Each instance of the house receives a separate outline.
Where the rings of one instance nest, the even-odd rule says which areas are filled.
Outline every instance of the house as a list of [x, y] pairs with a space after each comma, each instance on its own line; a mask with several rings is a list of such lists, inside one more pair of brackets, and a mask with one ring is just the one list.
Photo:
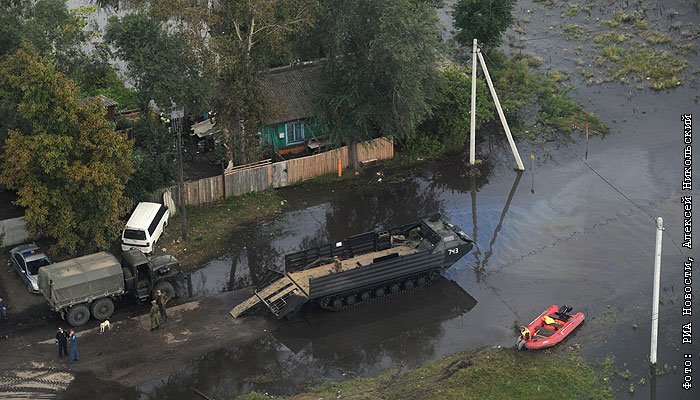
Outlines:
[[270, 69], [263, 78], [263, 82], [268, 99], [269, 108], [268, 116], [260, 132], [261, 138], [261, 147], [271, 147], [276, 153], [283, 154], [301, 152], [307, 149], [314, 149], [319, 146], [319, 142], [316, 138], [321, 134], [316, 117], [317, 113], [313, 103], [313, 98], [319, 87], [319, 64], [308, 62], [299, 65], [287, 66]]

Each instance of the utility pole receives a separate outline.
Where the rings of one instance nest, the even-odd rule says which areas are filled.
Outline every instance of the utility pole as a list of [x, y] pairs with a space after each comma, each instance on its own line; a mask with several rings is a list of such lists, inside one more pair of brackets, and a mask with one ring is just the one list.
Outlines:
[[182, 124], [182, 118], [184, 117], [184, 113], [182, 109], [171, 112], [171, 125], [172, 129], [176, 130], [177, 136], [177, 144], [179, 164], [179, 171], [178, 194], [181, 229], [183, 240], [187, 240], [187, 226], [186, 211], [184, 195], [184, 182], [183, 159]]
[[654, 271], [653, 292], [652, 315], [651, 345], [650, 352], [650, 362], [652, 366], [655, 366], [657, 362], [657, 348], [658, 326], [659, 293], [661, 261], [662, 240], [663, 226], [663, 219], [659, 216], [656, 220], [656, 225], [657, 229], [656, 234], [655, 257]]
[[[480, 50], [476, 45], [476, 39], [474, 39], [473, 51], [478, 58], [483, 71], [491, 94], [495, 104], [501, 122], [509, 143], [516, 162], [516, 169], [520, 171], [524, 171], [524, 167], [511, 133], [493, 84], [491, 79], [485, 62]], [[472, 114], [471, 122], [472, 126], [470, 132], [472, 137], [474, 136], [475, 122], [475, 112], [476, 92], [475, 88], [476, 62], [473, 58], [472, 85]], [[473, 145], [474, 140], [472, 140], [472, 145], [470, 145], [470, 162], [472, 166], [475, 162], [474, 149]]]
[[476, 89], [477, 67], [477, 39], [473, 39], [472, 69], [471, 94], [471, 114], [470, 137], [470, 165], [475, 165], [475, 136], [476, 114]]

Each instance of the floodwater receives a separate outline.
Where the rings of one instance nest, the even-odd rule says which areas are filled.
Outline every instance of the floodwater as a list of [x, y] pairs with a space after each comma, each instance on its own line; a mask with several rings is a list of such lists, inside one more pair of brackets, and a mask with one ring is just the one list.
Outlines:
[[[219, 400], [254, 390], [275, 394], [294, 394], [322, 381], [371, 374], [396, 366], [412, 367], [451, 353], [480, 346], [513, 346], [516, 325], [528, 322], [549, 305], [567, 303], [587, 314], [587, 321], [565, 345], [581, 344], [582, 354], [594, 364], [609, 354], [615, 357], [615, 370], [630, 370], [630, 380], [618, 376], [612, 381], [619, 398], [690, 399], [694, 394], [681, 389], [683, 353], [690, 353], [699, 367], [698, 346], [681, 344], [681, 318], [683, 261], [694, 252], [681, 248], [683, 229], [681, 196], [693, 193], [681, 190], [684, 142], [681, 113], [698, 113], [696, 78], [689, 77], [681, 87], [669, 92], [635, 91], [614, 82], [590, 87], [573, 78], [573, 96], [610, 125], [611, 135], [590, 138], [588, 159], [584, 159], [586, 143], [578, 134], [551, 142], [517, 144], [527, 170], [516, 174], [506, 141], [487, 141], [479, 145], [487, 160], [477, 177], [468, 176], [463, 154], [418, 167], [405, 177], [370, 175], [348, 183], [348, 187], [329, 191], [304, 186], [286, 190], [290, 210], [232, 242], [229, 255], [212, 261], [182, 284], [192, 296], [210, 295], [255, 284], [268, 268], [279, 269], [285, 253], [343, 238], [373, 229], [408, 223], [439, 210], [476, 239], [478, 248], [454, 265], [439, 282], [422, 291], [340, 313], [325, 312], [311, 306], [276, 331], [261, 333], [258, 341], [206, 354], [176, 375], [142, 386], [140, 399], [195, 398], [193, 389]], [[656, 216], [663, 216], [666, 230], [664, 236], [659, 344], [659, 361], [663, 374], [657, 377], [652, 394], [648, 369], [652, 273]], [[573, 46], [558, 38], [532, 42], [527, 52], [548, 55], [546, 62], [561, 70], [571, 64], [564, 48]], [[698, 21], [689, 4], [673, 2], [683, 17]], [[529, 14], [533, 25], [546, 23], [546, 16]], [[519, 5], [522, 12], [542, 6], [526, 3]], [[698, 65], [698, 54], [691, 55], [691, 65]], [[629, 393], [629, 383], [635, 383], [634, 393]]]

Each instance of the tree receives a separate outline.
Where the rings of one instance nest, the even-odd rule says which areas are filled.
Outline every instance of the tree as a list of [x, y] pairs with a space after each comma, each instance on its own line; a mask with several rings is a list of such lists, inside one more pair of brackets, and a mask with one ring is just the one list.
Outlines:
[[134, 145], [133, 160], [135, 170], [132, 180], [126, 191], [128, 196], [136, 201], [147, 199], [149, 195], [158, 189], [170, 185], [175, 177], [175, 168], [177, 164], [173, 162], [175, 158], [174, 143], [174, 136], [165, 125], [158, 120], [153, 120], [149, 118], [144, 118], [135, 123], [131, 131], [135, 141]]
[[72, 253], [108, 248], [117, 236], [123, 224], [120, 219], [130, 208], [130, 202], [124, 195], [125, 185], [132, 173], [131, 144], [125, 137], [114, 130], [114, 125], [105, 119], [105, 111], [100, 105], [80, 98], [80, 92], [76, 84], [56, 69], [54, 61], [41, 56], [33, 45], [24, 41], [16, 51], [0, 62], [0, 98], [7, 99], [9, 104], [15, 104], [23, 129], [10, 131], [1, 160], [0, 183], [18, 192], [17, 204], [24, 206], [29, 232], [52, 240], [54, 251]]
[[[456, 65], [447, 67], [442, 71], [438, 94], [434, 108], [433, 118], [436, 123], [437, 133], [448, 147], [453, 144], [462, 144], [468, 137], [471, 121], [471, 70]], [[481, 78], [477, 83], [476, 130], [485, 122], [490, 121], [494, 118], [494, 110], [495, 106], [491, 99], [485, 81]]]
[[262, 75], [290, 36], [313, 23], [313, 0], [246, 0], [231, 2], [223, 2], [214, 11], [217, 17], [216, 23], [212, 28], [213, 43], [220, 60], [217, 66], [218, 76], [215, 101], [220, 123], [227, 133], [226, 138], [229, 160], [233, 160], [235, 152], [240, 163], [247, 163], [256, 149], [258, 128], [264, 120], [267, 109], [266, 104], [268, 100], [262, 87]]
[[140, 108], [147, 111], [150, 100], [154, 100], [161, 107], [169, 110], [172, 102], [185, 107], [189, 110], [200, 111], [206, 108], [210, 94], [211, 86], [197, 66], [189, 63], [187, 58], [183, 57], [184, 47], [175, 35], [169, 32], [164, 24], [143, 12], [126, 14], [123, 18], [111, 17], [106, 28], [105, 41], [116, 48], [116, 55], [128, 64], [127, 74], [133, 82], [138, 94]]
[[[10, 0], [0, 0], [0, 60], [10, 55], [19, 47], [22, 40], [30, 42], [36, 47], [40, 54], [55, 59], [55, 67], [80, 84], [81, 89], [95, 92], [98, 80], [108, 72], [107, 58], [100, 45], [88, 46], [93, 32], [86, 28], [88, 16], [95, 11], [95, 7], [87, 6], [68, 9], [65, 0], [14, 1]], [[0, 106], [0, 139], [1, 147], [8, 129], [22, 129], [18, 124], [20, 119], [16, 114], [16, 104], [9, 104], [4, 100]]]
[[355, 144], [377, 135], [392, 136], [401, 139], [412, 137], [418, 124], [431, 112], [430, 102], [437, 75], [437, 62], [439, 34], [435, 9], [429, 3], [419, 0], [389, 0], [378, 2], [371, 0], [361, 0], [349, 2], [341, 0], [327, 0], [323, 5], [319, 34], [325, 37], [325, 51], [328, 56], [322, 72], [322, 88], [318, 103], [322, 109], [321, 121], [336, 142], [349, 144], [351, 161], [355, 168], [359, 167], [355, 151]]
[[465, 46], [472, 46], [473, 39], [477, 39], [479, 43], [485, 46], [494, 48], [501, 44], [501, 36], [514, 21], [512, 10], [517, 0], [460, 0], [456, 5], [454, 13], [454, 26], [460, 30], [455, 36], [455, 40]]

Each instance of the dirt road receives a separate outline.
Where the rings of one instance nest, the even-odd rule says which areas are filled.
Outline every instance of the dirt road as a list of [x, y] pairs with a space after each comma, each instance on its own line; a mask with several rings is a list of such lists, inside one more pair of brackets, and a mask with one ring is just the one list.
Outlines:
[[0, 289], [9, 306], [10, 319], [0, 325], [2, 361], [0, 368], [0, 398], [52, 398], [80, 377], [96, 376], [102, 381], [110, 381], [133, 387], [170, 375], [187, 367], [190, 360], [213, 350], [235, 344], [243, 344], [258, 337], [273, 328], [275, 321], [261, 318], [247, 318], [244, 323], [232, 319], [226, 311], [251, 294], [245, 290], [224, 293], [218, 296], [203, 298], [191, 301], [182, 301], [169, 308], [169, 321], [163, 324], [160, 330], [150, 332], [146, 305], [126, 304], [111, 318], [112, 329], [100, 335], [97, 321], [91, 320], [89, 324], [78, 329], [80, 360], [69, 369], [66, 358], [59, 359], [53, 337], [58, 326], [68, 326], [57, 314], [50, 312], [41, 295], [30, 294], [8, 265], [7, 255], [1, 254], [0, 261], [3, 266], [0, 275]]

